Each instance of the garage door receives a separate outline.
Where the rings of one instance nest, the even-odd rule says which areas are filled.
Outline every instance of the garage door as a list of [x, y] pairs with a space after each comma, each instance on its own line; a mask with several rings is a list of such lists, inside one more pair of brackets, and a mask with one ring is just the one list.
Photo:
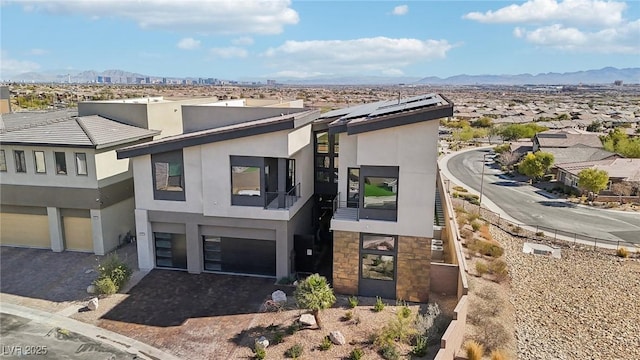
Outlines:
[[270, 276], [275, 276], [276, 264], [276, 241], [219, 237], [203, 236], [204, 244], [204, 269], [207, 271], [218, 271], [234, 273], [263, 275]]
[[65, 247], [67, 250], [84, 251], [93, 251], [92, 229], [91, 224], [91, 219], [89, 218], [71, 217], [63, 216], [64, 229]]
[[10, 245], [31, 247], [44, 248], [51, 248], [48, 223], [48, 217], [44, 215], [5, 213], [0, 213], [0, 243], [3, 245]]

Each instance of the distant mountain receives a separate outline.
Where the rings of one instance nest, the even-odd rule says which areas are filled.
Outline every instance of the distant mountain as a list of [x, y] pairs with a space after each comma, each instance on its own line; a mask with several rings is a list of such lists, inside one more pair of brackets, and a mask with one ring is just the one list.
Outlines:
[[421, 79], [416, 83], [421, 84], [444, 85], [522, 85], [528, 84], [537, 85], [567, 85], [590, 84], [611, 84], [617, 80], [621, 80], [627, 84], [640, 84], [640, 68], [631, 68], [619, 69], [611, 67], [606, 67], [602, 69], [562, 73], [542, 73], [535, 75], [528, 74], [510, 75], [458, 75], [442, 79], [437, 77], [428, 77]]
[[301, 85], [387, 85], [410, 84], [415, 83], [421, 79], [417, 77], [391, 77], [369, 76], [346, 76], [342, 77], [316, 77], [300, 79], [279, 79], [278, 83], [284, 84]]

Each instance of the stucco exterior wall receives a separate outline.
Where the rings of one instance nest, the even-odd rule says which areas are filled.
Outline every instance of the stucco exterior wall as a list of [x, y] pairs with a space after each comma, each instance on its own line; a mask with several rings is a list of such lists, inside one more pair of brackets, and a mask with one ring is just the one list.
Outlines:
[[[95, 154], [96, 176], [101, 186], [103, 186], [119, 181], [132, 177], [132, 173], [129, 167], [129, 159], [117, 159], [117, 155], [115, 150], [111, 150], [104, 152], [99, 152]], [[108, 179], [114, 177], [112, 181], [104, 181]]]
[[133, 197], [108, 207], [100, 210], [102, 223], [102, 240], [104, 244], [104, 249], [106, 253], [116, 248], [119, 244], [119, 237], [123, 237], [129, 230], [135, 236], [135, 216], [134, 211], [135, 207], [134, 198]]
[[118, 121], [122, 123], [148, 129], [148, 122], [147, 103], [124, 103], [109, 101], [91, 101], [89, 102], [82, 102], [78, 103], [78, 116], [99, 115], [112, 120]]

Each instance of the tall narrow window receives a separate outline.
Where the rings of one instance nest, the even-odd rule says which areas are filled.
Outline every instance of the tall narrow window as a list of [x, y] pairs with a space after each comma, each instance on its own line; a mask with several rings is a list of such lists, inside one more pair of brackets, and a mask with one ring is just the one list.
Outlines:
[[320, 133], [316, 133], [316, 152], [320, 154], [328, 154], [329, 152], [329, 137], [328, 132], [318, 132]]
[[358, 207], [359, 201], [359, 186], [360, 168], [348, 168], [347, 193], [347, 203], [348, 207]]
[[159, 200], [166, 200], [185, 201], [185, 174], [183, 154], [181, 150], [162, 153], [152, 154], [152, 176], [154, 195], [154, 199]]
[[287, 179], [286, 190], [289, 191], [296, 186], [295, 179], [295, 159], [288, 159], [287, 162]]
[[56, 169], [56, 174], [65, 175], [67, 174], [67, 169], [65, 153], [63, 152], [56, 152], [54, 153]]
[[75, 154], [77, 175], [86, 175], [88, 174], [87, 170], [86, 155], [85, 153], [77, 153]]
[[0, 171], [7, 171], [6, 161], [5, 152], [4, 150], [0, 150]]
[[34, 151], [35, 171], [37, 173], [46, 173], [46, 170], [45, 155], [43, 151]]
[[25, 155], [24, 151], [20, 150], [15, 150], [14, 153], [16, 172], [22, 173], [26, 173], [27, 172], [26, 167], [26, 162]]

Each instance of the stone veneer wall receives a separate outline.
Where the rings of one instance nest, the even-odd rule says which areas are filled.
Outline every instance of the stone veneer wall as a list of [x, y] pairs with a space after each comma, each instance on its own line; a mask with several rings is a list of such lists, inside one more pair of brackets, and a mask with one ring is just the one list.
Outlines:
[[333, 238], [333, 288], [337, 293], [355, 295], [358, 293], [359, 268], [359, 260], [360, 234], [357, 232], [334, 231]]
[[414, 302], [428, 302], [429, 298], [430, 284], [431, 238], [417, 237], [399, 236], [398, 239], [396, 295], [397, 299]]

